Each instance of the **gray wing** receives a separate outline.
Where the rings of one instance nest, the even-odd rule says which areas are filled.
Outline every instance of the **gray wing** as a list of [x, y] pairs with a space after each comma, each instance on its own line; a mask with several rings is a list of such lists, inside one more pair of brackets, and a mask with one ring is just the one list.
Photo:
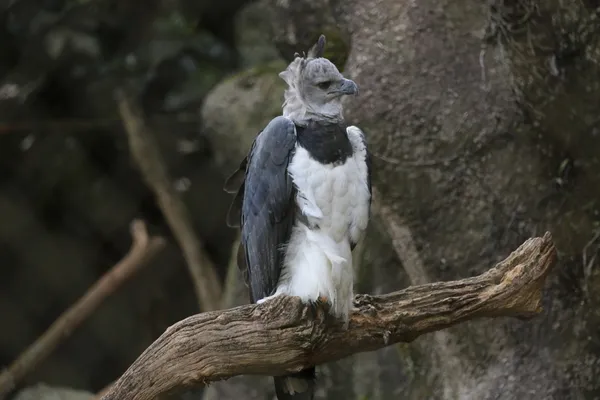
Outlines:
[[240, 185], [228, 216], [228, 223], [232, 222], [238, 215], [241, 222], [241, 241], [238, 256], [238, 264], [249, 284], [252, 303], [274, 293], [280, 275], [284, 256], [283, 249], [289, 240], [296, 213], [295, 190], [292, 180], [288, 173], [288, 165], [293, 155], [296, 142], [295, 126], [288, 118], [278, 117], [271, 121], [257, 137], [247, 158], [239, 167], [245, 166], [245, 173], [242, 180], [238, 171], [234, 173], [235, 186]]

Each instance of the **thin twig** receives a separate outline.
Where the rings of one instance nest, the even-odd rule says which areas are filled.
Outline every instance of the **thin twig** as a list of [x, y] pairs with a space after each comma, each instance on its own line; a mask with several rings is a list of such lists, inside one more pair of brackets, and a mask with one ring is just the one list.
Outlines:
[[119, 108], [128, 137], [130, 150], [145, 180], [155, 193], [159, 206], [169, 225], [182, 251], [192, 278], [201, 311], [210, 311], [219, 309], [222, 289], [215, 267], [207, 254], [203, 251], [202, 242], [196, 234], [192, 225], [188, 210], [177, 192], [172, 185], [161, 154], [149, 128], [145, 123], [141, 112], [135, 103], [128, 97], [123, 90], [117, 90], [116, 95]]
[[102, 400], [149, 400], [159, 398], [162, 394], [192, 386], [200, 386], [237, 375], [280, 375], [299, 371], [312, 365], [317, 365], [343, 358], [355, 353], [374, 350], [400, 342], [409, 342], [426, 333], [440, 330], [471, 319], [508, 316], [530, 318], [541, 312], [541, 301], [544, 282], [556, 258], [556, 251], [549, 232], [542, 237], [529, 239], [507, 258], [482, 275], [457, 281], [441, 282], [409, 287], [403, 290], [381, 296], [357, 295], [347, 328], [343, 322], [324, 317], [323, 310], [318, 310], [316, 315], [296, 297], [278, 296], [260, 305], [252, 304], [225, 310], [198, 314], [185, 319], [168, 328], [133, 364], [109, 390]]
[[102, 302], [120, 287], [129, 279], [164, 246], [165, 240], [160, 237], [149, 237], [143, 221], [135, 220], [131, 225], [132, 245], [127, 255], [107, 272], [73, 305], [57, 318], [51, 326], [12, 363], [7, 369], [0, 374], [0, 400], [13, 390], [20, 381], [41, 362], [88, 317], [95, 311]]

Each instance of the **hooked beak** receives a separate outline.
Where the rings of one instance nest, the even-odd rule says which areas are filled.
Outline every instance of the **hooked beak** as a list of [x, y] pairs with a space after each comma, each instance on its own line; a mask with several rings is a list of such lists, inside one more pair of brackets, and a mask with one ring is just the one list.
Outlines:
[[343, 79], [341, 85], [339, 89], [339, 93], [345, 95], [357, 95], [358, 93], [358, 87], [354, 81], [347, 79]]

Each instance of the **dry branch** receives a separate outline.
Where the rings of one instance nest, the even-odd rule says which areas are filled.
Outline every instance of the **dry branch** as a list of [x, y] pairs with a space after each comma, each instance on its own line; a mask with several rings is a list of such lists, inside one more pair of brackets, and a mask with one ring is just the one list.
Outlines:
[[131, 225], [131, 232], [133, 240], [132, 246], [126, 256], [106, 273], [73, 305], [57, 318], [55, 322], [4, 371], [0, 375], [0, 400], [15, 388], [20, 381], [43, 360], [88, 317], [97, 309], [104, 299], [108, 297], [133, 275], [165, 245], [162, 237], [149, 237], [144, 222], [135, 220]]
[[202, 249], [202, 243], [194, 231], [188, 211], [178, 193], [174, 190], [158, 146], [145, 123], [141, 112], [135, 103], [122, 90], [118, 90], [116, 94], [119, 108], [129, 140], [130, 151], [147, 183], [155, 193], [160, 208], [181, 248], [193, 281], [196, 294], [200, 304], [200, 310], [209, 311], [219, 309], [222, 289], [216, 270], [210, 259]]
[[506, 259], [484, 274], [467, 279], [414, 286], [383, 296], [357, 295], [348, 330], [338, 321], [325, 321], [312, 315], [310, 308], [303, 305], [298, 298], [282, 296], [259, 305], [247, 305], [217, 312], [209, 312], [192, 316], [173, 325], [144, 352], [104, 396], [103, 400], [148, 400], [187, 386], [196, 386], [242, 374], [278, 375], [342, 358], [355, 353], [374, 350], [399, 342], [409, 342], [426, 333], [443, 329], [464, 321], [476, 318], [507, 316], [529, 318], [540, 312], [543, 283], [555, 259], [556, 252], [550, 234], [546, 233], [543, 238], [529, 239]]

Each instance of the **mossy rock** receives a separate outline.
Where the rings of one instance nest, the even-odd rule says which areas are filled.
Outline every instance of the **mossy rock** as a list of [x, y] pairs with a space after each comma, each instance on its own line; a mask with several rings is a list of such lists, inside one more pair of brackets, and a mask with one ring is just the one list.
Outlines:
[[282, 113], [283, 94], [287, 84], [277, 74], [286, 68], [285, 62], [277, 61], [272, 63], [262, 64], [226, 78], [209, 93], [202, 108], [203, 133], [207, 136], [214, 150], [216, 163], [228, 169], [233, 169], [247, 153], [255, 137], [268, 123], [272, 119]]

